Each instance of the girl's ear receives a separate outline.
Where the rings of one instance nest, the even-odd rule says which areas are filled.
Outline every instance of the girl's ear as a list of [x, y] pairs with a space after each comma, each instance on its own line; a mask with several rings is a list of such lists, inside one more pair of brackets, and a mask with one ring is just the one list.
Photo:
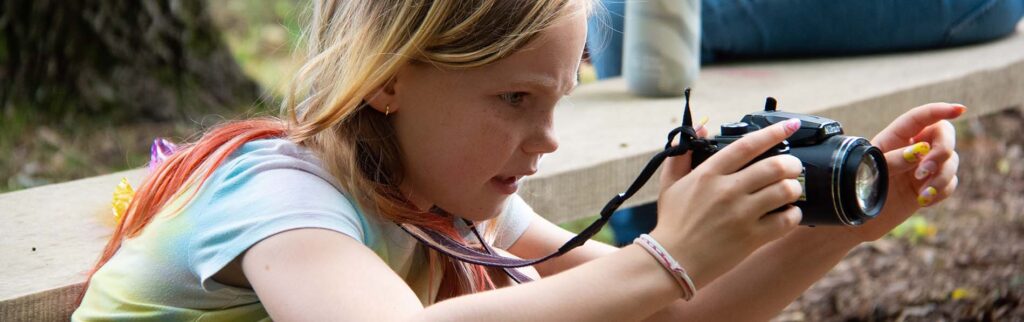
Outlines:
[[393, 113], [397, 111], [397, 106], [395, 106], [395, 86], [396, 78], [393, 77], [375, 90], [365, 99], [372, 108], [382, 113]]

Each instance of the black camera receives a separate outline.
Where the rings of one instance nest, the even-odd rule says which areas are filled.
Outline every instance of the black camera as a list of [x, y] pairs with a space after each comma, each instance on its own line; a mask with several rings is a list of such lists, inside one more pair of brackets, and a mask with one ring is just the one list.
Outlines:
[[775, 98], [768, 98], [763, 112], [748, 114], [739, 122], [722, 124], [720, 134], [693, 147], [692, 167], [696, 167], [716, 152], [748, 133], [795, 117], [803, 121], [800, 129], [789, 138], [756, 158], [751, 163], [774, 155], [789, 154], [797, 157], [802, 162], [804, 169], [798, 179], [803, 186], [803, 194], [794, 205], [800, 207], [803, 213], [802, 225], [840, 225], [857, 226], [877, 216], [885, 204], [888, 187], [888, 171], [884, 155], [880, 149], [871, 145], [869, 141], [860, 137], [842, 135], [843, 130], [839, 122], [822, 117], [777, 111]]

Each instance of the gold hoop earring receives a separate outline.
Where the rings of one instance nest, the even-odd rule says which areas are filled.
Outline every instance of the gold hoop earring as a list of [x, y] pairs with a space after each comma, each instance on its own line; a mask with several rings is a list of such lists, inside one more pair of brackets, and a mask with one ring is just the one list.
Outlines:
[[385, 116], [389, 116], [390, 112], [390, 105], [386, 105], [386, 107]]

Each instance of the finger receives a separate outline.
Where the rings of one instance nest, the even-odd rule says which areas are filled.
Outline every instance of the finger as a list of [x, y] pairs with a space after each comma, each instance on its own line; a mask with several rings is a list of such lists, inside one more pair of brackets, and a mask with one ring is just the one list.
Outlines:
[[[666, 161], [666, 165], [663, 170], [660, 179], [663, 187], [664, 187], [680, 179], [691, 171], [691, 152], [684, 153], [686, 154], [673, 157], [669, 157]], [[698, 137], [704, 137], [707, 135], [708, 131], [705, 125], [708, 121], [708, 117], [704, 116], [695, 128]], [[678, 145], [678, 142], [673, 142], [673, 146]]]
[[708, 134], [708, 130], [706, 126], [705, 126], [708, 121], [708, 117], [704, 117], [695, 129], [696, 129], [696, 133], [699, 138], [705, 138]]
[[931, 179], [921, 186], [918, 192], [917, 200], [920, 206], [924, 207], [932, 205], [948, 196], [951, 191], [947, 193], [946, 189], [955, 178], [959, 163], [959, 158], [957, 154], [953, 154], [943, 165], [940, 171]]
[[904, 173], [913, 169], [931, 152], [931, 145], [927, 142], [919, 142], [914, 144], [893, 150], [885, 153], [885, 157], [887, 164], [890, 177], [891, 176]]
[[890, 174], [894, 175], [901, 174], [912, 169], [916, 169], [914, 175], [917, 180], [923, 180], [936, 172], [941, 164], [947, 160], [953, 152], [953, 146], [955, 146], [955, 130], [949, 121], [942, 120], [928, 127], [916, 136], [912, 145], [892, 150], [885, 154]]
[[746, 191], [754, 192], [766, 187], [783, 179], [795, 179], [803, 171], [803, 166], [800, 160], [794, 156], [790, 155], [778, 155], [761, 160], [733, 174], [736, 178], [735, 182], [738, 182], [747, 188]]
[[915, 180], [926, 180], [939, 170], [941, 165], [948, 163], [949, 159], [955, 154], [952, 149], [936, 144], [932, 150], [916, 168], [914, 175]]
[[802, 210], [796, 206], [790, 206], [785, 209], [786, 210], [770, 213], [760, 218], [756, 229], [757, 233], [770, 241], [781, 237], [796, 228], [802, 219]]
[[950, 122], [943, 120], [936, 124], [929, 127], [913, 140], [917, 141], [926, 140], [931, 142], [931, 152], [926, 154], [914, 174], [915, 179], [919, 180], [923, 180], [929, 177], [939, 169], [939, 165], [943, 164], [954, 154], [955, 144], [955, 129]]
[[787, 138], [797, 131], [801, 124], [799, 119], [794, 118], [770, 126], [760, 130], [749, 133], [744, 136], [713, 155], [705, 162], [706, 165], [712, 173], [726, 174], [735, 172], [766, 151]]
[[751, 212], [760, 215], [770, 212], [784, 206], [795, 202], [799, 199], [803, 192], [802, 186], [797, 179], [784, 179], [763, 188], [751, 194], [749, 199]]
[[910, 140], [912, 142], [922, 142], [926, 141], [930, 142], [933, 141], [946, 143], [951, 146], [955, 146], [956, 138], [955, 134], [956, 134], [955, 126], [947, 120], [942, 120], [927, 127]]
[[937, 122], [942, 120], [955, 118], [961, 115], [966, 111], [966, 107], [960, 104], [938, 103], [931, 103], [914, 108], [901, 115], [888, 126], [884, 129], [872, 140], [872, 144], [879, 147], [883, 151], [890, 151], [895, 148], [903, 146], [907, 144], [925, 128]]
[[958, 185], [959, 179], [958, 181], [958, 176], [954, 176], [946, 186], [946, 187], [941, 190], [940, 189], [941, 194], [943, 197], [943, 199], [952, 195], [955, 191]]

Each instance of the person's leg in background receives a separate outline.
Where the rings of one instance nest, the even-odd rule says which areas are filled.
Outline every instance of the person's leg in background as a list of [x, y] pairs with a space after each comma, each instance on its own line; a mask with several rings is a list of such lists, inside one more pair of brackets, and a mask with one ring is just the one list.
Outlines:
[[[997, 39], [1013, 32], [1024, 13], [1024, 0], [870, 0], [848, 1], [807, 0], [769, 1], [735, 0], [702, 0], [702, 63], [707, 63], [737, 57], [755, 58], [762, 57], [822, 55], [845, 55], [934, 48], [962, 45]], [[622, 38], [626, 0], [603, 0], [603, 9], [590, 19], [587, 46], [600, 79], [621, 76], [622, 56]]]
[[588, 32], [586, 44], [591, 61], [595, 68], [598, 79], [602, 79], [617, 76], [621, 74], [624, 19], [625, 9], [625, 0], [602, 0], [603, 9], [588, 19]]
[[657, 220], [657, 208], [656, 203], [649, 203], [630, 208], [618, 210], [608, 222], [612, 229], [616, 246], [624, 246], [632, 243], [635, 238], [642, 234], [650, 232], [656, 224]]
[[[1013, 32], [1024, 13], [1024, 0], [871, 0], [849, 1], [815, 0], [765, 1], [740, 0], [702, 0], [702, 63], [740, 58], [823, 55], [845, 55], [934, 48], [962, 45], [997, 39]], [[604, 9], [589, 20], [587, 46], [599, 79], [621, 76], [625, 0], [603, 0]], [[628, 244], [639, 234], [649, 232], [656, 223], [656, 207], [654, 203], [617, 211], [610, 221], [617, 243]]]
[[812, 56], [848, 55], [938, 48], [969, 44], [1001, 38], [1013, 32], [1024, 11], [1024, 0], [870, 0], [848, 1], [806, 0], [771, 1], [728, 0], [703, 0], [702, 5], [703, 53], [715, 59]]
[[1018, 23], [1024, 15], [1024, 0], [992, 0], [978, 5], [969, 13], [960, 18], [947, 32], [945, 42], [949, 45], [960, 45], [986, 41], [999, 38], [1013, 33]]

